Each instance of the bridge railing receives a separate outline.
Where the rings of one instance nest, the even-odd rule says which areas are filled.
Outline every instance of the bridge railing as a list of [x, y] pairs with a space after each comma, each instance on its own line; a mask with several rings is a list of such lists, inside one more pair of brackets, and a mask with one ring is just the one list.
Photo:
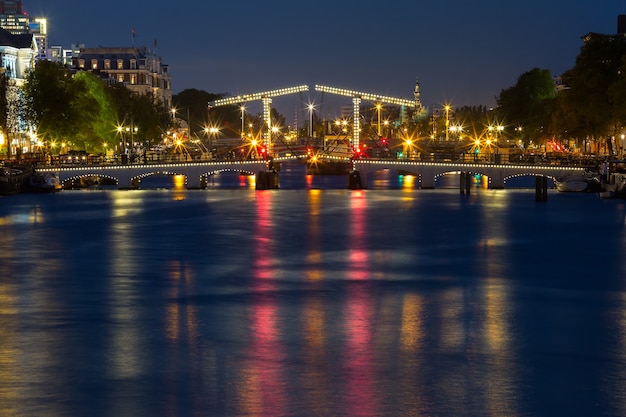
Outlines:
[[[477, 155], [466, 153], [452, 155], [448, 153], [431, 153], [424, 152], [408, 157], [399, 157], [394, 154], [372, 158], [363, 156], [367, 159], [392, 161], [450, 163], [471, 165], [476, 164], [559, 166], [580, 167], [592, 169], [598, 168], [604, 158], [593, 155], [565, 155], [561, 156], [537, 154], [508, 154]], [[135, 165], [219, 162], [257, 161], [265, 161], [261, 158], [242, 157], [241, 155], [234, 154], [218, 158], [207, 155], [163, 154], [154, 153], [124, 160], [120, 157], [89, 156], [73, 157], [61, 156], [26, 158], [13, 161], [20, 164], [28, 163], [40, 168], [59, 167], [100, 166]], [[307, 158], [307, 155], [294, 155], [288, 158], [276, 157], [274, 161], [280, 161], [288, 159]], [[317, 155], [318, 159], [333, 158], [326, 155]]]

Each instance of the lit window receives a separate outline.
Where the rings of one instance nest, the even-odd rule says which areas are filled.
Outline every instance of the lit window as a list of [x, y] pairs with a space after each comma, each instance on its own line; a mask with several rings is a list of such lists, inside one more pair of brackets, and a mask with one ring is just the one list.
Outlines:
[[119, 83], [123, 83], [124, 81], [124, 75], [122, 74], [118, 74], [117, 77]]
[[94, 70], [98, 69], [98, 61], [96, 59], [92, 59], [91, 62], [91, 68]]
[[111, 61], [108, 59], [107, 58], [104, 62], [104, 69], [109, 70], [111, 69]]
[[85, 61], [84, 59], [80, 59], [79, 62], [79, 68], [84, 69], [85, 67]]
[[136, 84], [136, 74], [131, 74], [131, 78], [130, 83], [132, 84]]
[[123, 61], [122, 59], [118, 59], [117, 62], [117, 69], [123, 69]]

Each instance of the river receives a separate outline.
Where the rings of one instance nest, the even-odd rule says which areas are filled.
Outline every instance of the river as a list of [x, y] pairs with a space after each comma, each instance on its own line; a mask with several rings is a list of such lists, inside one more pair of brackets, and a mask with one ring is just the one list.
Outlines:
[[478, 187], [466, 196], [453, 187], [419, 191], [394, 178], [367, 190], [344, 190], [345, 178], [304, 178], [275, 190], [253, 191], [248, 177], [223, 177], [207, 189], [69, 190], [47, 195], [20, 195], [0, 198], [0, 416], [489, 416], [620, 416], [626, 409], [626, 209], [624, 200], [603, 200], [594, 194], [549, 192], [548, 202], [535, 202], [533, 189], [488, 190]]

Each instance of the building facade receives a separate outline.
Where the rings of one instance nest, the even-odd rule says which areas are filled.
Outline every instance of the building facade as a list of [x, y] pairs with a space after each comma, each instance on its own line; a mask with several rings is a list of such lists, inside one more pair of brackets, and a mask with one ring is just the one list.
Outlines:
[[6, 131], [0, 131], [0, 149], [6, 147], [12, 155], [27, 151], [32, 146], [31, 141], [27, 133], [28, 128], [25, 123], [20, 117], [19, 107], [23, 100], [21, 88], [24, 84], [28, 72], [35, 64], [35, 60], [38, 53], [37, 45], [32, 34], [12, 34], [6, 30], [0, 28], [0, 72], [4, 78], [2, 92], [6, 97]]
[[15, 35], [26, 34], [33, 34], [38, 47], [38, 59], [48, 59], [48, 44], [47, 21], [45, 18], [31, 18], [24, 9], [22, 0], [0, 0], [0, 27]]
[[29, 31], [33, 34], [38, 47], [38, 59], [49, 59], [48, 55], [49, 47], [48, 43], [47, 24], [47, 20], [43, 18], [37, 18], [31, 20], [29, 26]]
[[24, 10], [21, 0], [0, 0], [0, 27], [6, 30], [12, 34], [23, 34], [29, 32], [30, 19], [28, 15]]
[[82, 48], [77, 56], [72, 59], [72, 65], [77, 70], [90, 71], [110, 83], [121, 83], [132, 91], [142, 95], [151, 94], [155, 101], [169, 109], [172, 104], [171, 80], [168, 65], [163, 64], [160, 57], [145, 47], [100, 47], [98, 48]]
[[0, 28], [0, 66], [8, 79], [13, 80], [18, 84], [22, 84], [28, 71], [33, 67], [38, 50], [33, 34], [12, 34], [4, 29]]

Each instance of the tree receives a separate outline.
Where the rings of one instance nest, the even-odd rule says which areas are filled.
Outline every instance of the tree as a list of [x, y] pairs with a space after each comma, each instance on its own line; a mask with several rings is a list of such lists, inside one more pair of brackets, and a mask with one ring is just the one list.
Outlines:
[[77, 90], [78, 94], [74, 99], [74, 106], [79, 106], [83, 113], [83, 124], [76, 131], [74, 143], [77, 147], [93, 152], [104, 153], [106, 148], [115, 144], [115, 111], [110, 99], [106, 93], [106, 86], [99, 78], [92, 74], [84, 71], [81, 71], [74, 75], [74, 82], [82, 86]]
[[540, 140], [544, 134], [550, 115], [547, 111], [552, 108], [550, 104], [555, 97], [556, 92], [554, 80], [549, 70], [535, 68], [521, 75], [514, 86], [502, 90], [497, 100], [498, 105], [496, 111], [499, 120], [505, 120], [508, 125], [523, 126], [524, 140]]
[[148, 146], [156, 143], [160, 141], [170, 122], [170, 116], [166, 108], [156, 101], [153, 96], [149, 94], [143, 95], [136, 94], [121, 84], [115, 84], [107, 88], [107, 94], [115, 112], [115, 117], [114, 126], [124, 129], [128, 128], [133, 130], [132, 137], [135, 142], [140, 142]]
[[[73, 140], [76, 136], [77, 131], [96, 115], [97, 108], [91, 103], [86, 100], [86, 86], [84, 82], [75, 82], [71, 73], [60, 64], [49, 61], [39, 61], [33, 70], [28, 73], [26, 83], [24, 87], [25, 97], [25, 114], [28, 124], [35, 129], [40, 137], [52, 140]], [[77, 97], [85, 98], [81, 103]]]
[[[222, 133], [227, 136], [238, 137], [241, 133], [241, 108], [236, 105], [221, 106], [209, 108], [209, 103], [219, 99], [224, 98], [225, 94], [209, 93], [203, 90], [191, 89], [187, 89], [172, 97], [173, 106], [177, 109], [177, 117], [184, 120], [189, 124], [192, 135], [202, 131], [209, 125], [219, 128]], [[253, 122], [254, 116], [244, 112], [245, 121]], [[280, 115], [276, 115], [273, 111], [272, 116], [272, 120], [276, 120], [280, 119]]]
[[3, 135], [4, 143], [0, 143], [0, 154], [4, 153], [4, 149], [5, 145], [8, 153], [10, 153], [10, 146], [8, 146], [8, 130], [7, 126], [8, 110], [7, 96], [8, 76], [7, 78], [6, 73], [3, 69], [0, 73], [0, 135]]
[[624, 73], [625, 67], [623, 58], [626, 54], [626, 39], [621, 36], [594, 36], [585, 43], [576, 59], [575, 66], [562, 75], [563, 82], [568, 88], [559, 94], [557, 111], [562, 125], [568, 126], [570, 135], [581, 139], [592, 138], [598, 139], [614, 133], [617, 127], [624, 123], [623, 96], [625, 89]]

